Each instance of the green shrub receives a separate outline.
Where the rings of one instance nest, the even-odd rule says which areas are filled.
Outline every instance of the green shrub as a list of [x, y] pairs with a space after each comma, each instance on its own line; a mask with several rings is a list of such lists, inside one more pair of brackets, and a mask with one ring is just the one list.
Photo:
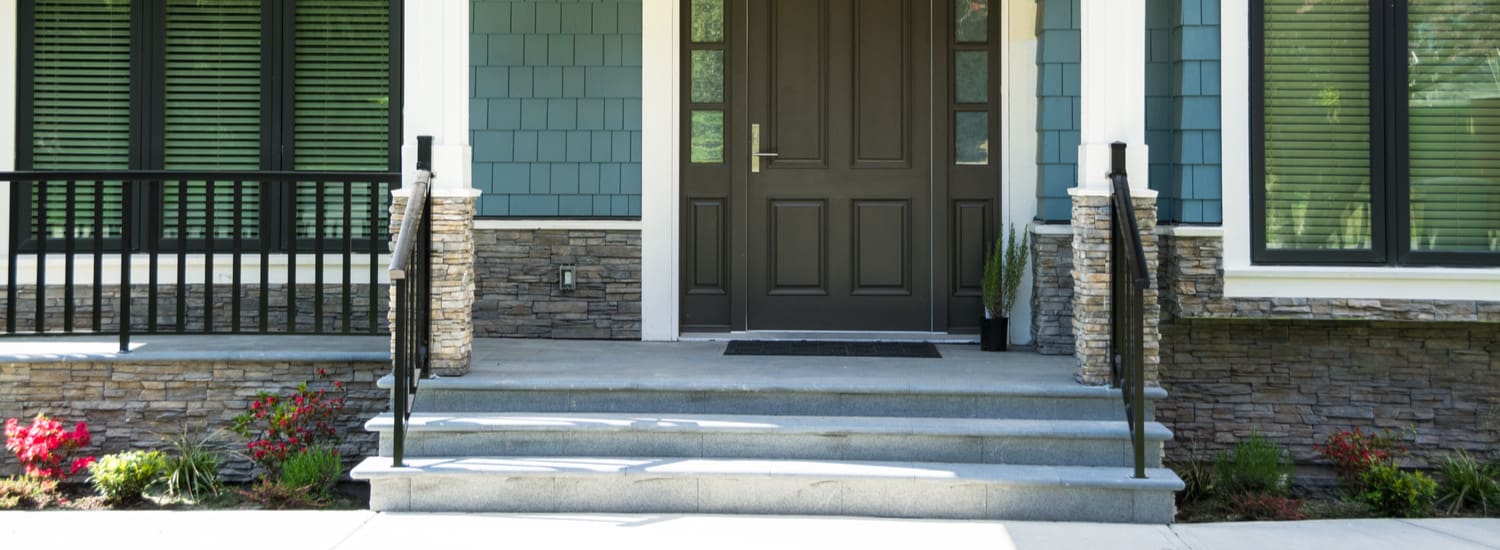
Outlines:
[[336, 450], [326, 447], [310, 447], [290, 455], [280, 466], [281, 470], [278, 484], [285, 488], [301, 488], [318, 497], [327, 497], [343, 472], [342, 459]]
[[27, 509], [39, 509], [44, 508], [58, 501], [57, 487], [59, 483], [55, 480], [33, 475], [24, 475], [5, 478], [0, 478], [0, 510]]
[[1292, 482], [1293, 466], [1290, 459], [1280, 446], [1261, 436], [1252, 433], [1248, 439], [1240, 442], [1231, 451], [1219, 453], [1215, 459], [1213, 476], [1215, 493], [1224, 498], [1247, 493], [1256, 493], [1274, 496], [1285, 496], [1289, 494]]
[[89, 466], [92, 484], [110, 503], [121, 504], [133, 502], [141, 499], [146, 488], [159, 479], [165, 468], [165, 461], [161, 451], [129, 451], [104, 456], [97, 462]]
[[1482, 465], [1466, 452], [1458, 451], [1444, 457], [1439, 467], [1439, 471], [1443, 480], [1439, 486], [1437, 503], [1451, 513], [1457, 513], [1464, 509], [1474, 510], [1488, 516], [1492, 508], [1500, 509], [1500, 468], [1493, 465]]
[[1419, 472], [1411, 472], [1402, 470], [1390, 463], [1376, 463], [1367, 470], [1360, 481], [1365, 490], [1358, 496], [1376, 513], [1384, 516], [1403, 517], [1422, 517], [1430, 514], [1437, 490], [1437, 482]]
[[198, 500], [209, 494], [218, 495], [220, 488], [220, 483], [218, 471], [222, 464], [223, 448], [221, 433], [217, 431], [195, 436], [184, 429], [169, 440], [171, 455], [166, 458], [164, 477], [168, 493], [174, 496]]

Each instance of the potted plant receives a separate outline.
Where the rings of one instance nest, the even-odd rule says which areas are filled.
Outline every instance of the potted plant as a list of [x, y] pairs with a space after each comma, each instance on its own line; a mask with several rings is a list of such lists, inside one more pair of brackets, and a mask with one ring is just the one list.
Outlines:
[[1008, 317], [1015, 301], [1028, 259], [1029, 249], [1029, 236], [1022, 236], [1018, 242], [1015, 227], [1011, 225], [1006, 239], [997, 238], [985, 264], [982, 283], [982, 298], [985, 314], [981, 322], [981, 349], [988, 351], [1003, 351], [1007, 349], [1008, 339]]

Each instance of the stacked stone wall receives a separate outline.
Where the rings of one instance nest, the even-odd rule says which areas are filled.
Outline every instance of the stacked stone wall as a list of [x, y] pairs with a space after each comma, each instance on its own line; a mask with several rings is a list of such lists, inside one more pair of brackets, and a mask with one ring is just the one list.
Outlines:
[[[1073, 305], [1071, 319], [1078, 369], [1075, 377], [1081, 384], [1104, 385], [1112, 381], [1109, 354], [1113, 324], [1111, 316], [1111, 231], [1112, 211], [1110, 195], [1076, 191], [1073, 196], [1073, 261], [1072, 265]], [[1153, 287], [1143, 291], [1144, 346], [1143, 355], [1147, 383], [1156, 383], [1159, 360], [1159, 335], [1157, 325], [1161, 315], [1157, 288]], [[1132, 201], [1145, 262], [1149, 271], [1158, 265], [1159, 247], [1155, 229], [1157, 216], [1155, 198], [1154, 194], [1149, 197], [1134, 197]]]
[[[475, 333], [482, 337], [514, 337], [568, 339], [639, 339], [641, 334], [641, 246], [639, 230], [476, 230], [475, 269], [477, 273], [477, 301], [473, 316]], [[576, 269], [576, 289], [562, 290], [559, 284], [559, 267], [572, 264]]]
[[1157, 418], [1175, 433], [1167, 448], [1170, 459], [1182, 460], [1195, 451], [1201, 458], [1225, 449], [1257, 432], [1289, 448], [1298, 463], [1321, 462], [1313, 448], [1332, 432], [1347, 429], [1416, 428], [1409, 462], [1415, 466], [1433, 466], [1443, 453], [1460, 448], [1489, 460], [1500, 460], [1500, 324], [1373, 321], [1180, 319], [1162, 325], [1162, 383], [1170, 397], [1157, 404]]
[[1075, 351], [1072, 324], [1073, 292], [1072, 269], [1073, 258], [1071, 233], [1057, 233], [1033, 231], [1031, 238], [1031, 249], [1033, 290], [1031, 296], [1033, 341], [1038, 352], [1045, 355], [1071, 355]]
[[[260, 391], [286, 396], [304, 381], [314, 380], [318, 369], [326, 369], [330, 380], [341, 380], [347, 390], [347, 405], [339, 426], [345, 438], [340, 449], [348, 465], [377, 452], [377, 437], [362, 428], [363, 422], [387, 409], [389, 393], [376, 387], [376, 380], [390, 370], [390, 362], [189, 362], [62, 361], [52, 362], [0, 363], [0, 420], [14, 417], [26, 422], [40, 412], [68, 423], [87, 421], [94, 442], [83, 451], [96, 456], [125, 450], [165, 448], [164, 438], [186, 429], [195, 434], [232, 427], [232, 419], [245, 410]], [[254, 476], [251, 464], [242, 457], [230, 453], [222, 472], [229, 480], [244, 481]], [[0, 476], [20, 473], [13, 453], [0, 453]], [[228, 434], [225, 441], [236, 450], [243, 449], [244, 440]]]

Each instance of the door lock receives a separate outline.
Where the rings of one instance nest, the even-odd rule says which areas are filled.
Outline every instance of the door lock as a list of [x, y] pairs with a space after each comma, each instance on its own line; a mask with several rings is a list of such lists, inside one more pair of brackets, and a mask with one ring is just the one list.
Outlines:
[[769, 152], [760, 152], [760, 144], [761, 124], [752, 124], [751, 131], [751, 156], [750, 161], [752, 173], [761, 173], [761, 158], [771, 159], [777, 158], [780, 154]]

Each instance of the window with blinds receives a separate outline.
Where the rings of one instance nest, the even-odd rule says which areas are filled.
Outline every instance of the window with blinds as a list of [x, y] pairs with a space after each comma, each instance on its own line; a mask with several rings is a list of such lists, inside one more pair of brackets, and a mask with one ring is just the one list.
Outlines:
[[1275, 250], [1371, 249], [1372, 245], [1371, 218], [1371, 160], [1370, 17], [1368, 0], [1328, 0], [1312, 3], [1301, 0], [1263, 0], [1263, 165], [1265, 248]]
[[[131, 129], [131, 11], [128, 3], [81, 0], [35, 0], [32, 48], [31, 168], [41, 170], [115, 170], [129, 168]], [[32, 192], [30, 199], [32, 216], [45, 211], [47, 238], [63, 238], [70, 230], [76, 237], [93, 238], [94, 212], [102, 205], [104, 238], [120, 237], [123, 202], [120, 182], [102, 182], [102, 189], [86, 185], [77, 190], [74, 227], [66, 227], [65, 187], [58, 182]]]
[[[225, 171], [254, 170], [261, 168], [261, 78], [262, 0], [169, 0], [165, 8], [165, 82], [164, 167], [169, 170]], [[234, 181], [215, 181], [210, 205], [207, 181], [188, 182], [186, 186], [171, 182], [163, 186], [163, 238], [203, 239], [211, 232], [215, 238], [232, 238], [234, 229]], [[256, 183], [246, 183], [241, 201], [241, 237], [257, 238], [261, 191]], [[215, 212], [212, 229], [207, 224], [209, 211]], [[182, 210], [186, 211], [186, 219], [179, 219]]]
[[[391, 4], [384, 0], [300, 0], [296, 3], [295, 70], [295, 136], [294, 163], [296, 170], [319, 171], [383, 171], [390, 170]], [[298, 238], [316, 237], [317, 193], [324, 193], [324, 238], [342, 238], [345, 186], [335, 183], [321, 186], [299, 185], [296, 200]], [[352, 198], [355, 238], [370, 238], [372, 233], [369, 221], [359, 214], [368, 208], [369, 196], [364, 185], [354, 185]]]
[[1410, 248], [1417, 251], [1500, 252], [1500, 0], [1409, 0], [1408, 5], [1408, 166], [1409, 174]]

